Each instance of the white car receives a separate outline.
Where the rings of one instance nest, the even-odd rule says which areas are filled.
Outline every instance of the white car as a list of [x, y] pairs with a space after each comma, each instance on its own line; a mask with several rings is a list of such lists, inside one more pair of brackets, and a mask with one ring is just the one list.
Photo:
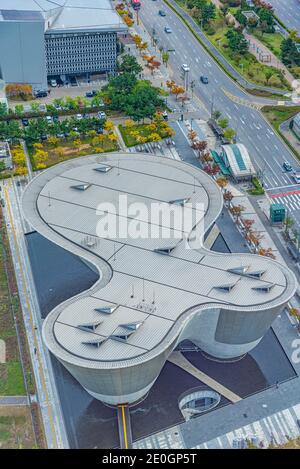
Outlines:
[[188, 72], [190, 71], [190, 67], [186, 64], [182, 64], [182, 66], [181, 67], [183, 71]]
[[57, 87], [57, 81], [55, 79], [51, 79], [50, 82], [51, 87]]
[[98, 117], [101, 119], [106, 119], [106, 115], [105, 112], [101, 111], [98, 112]]
[[83, 118], [82, 114], [76, 114], [76, 118], [77, 120], [81, 120]]
[[52, 123], [52, 117], [48, 115], [47, 117], [46, 115], [46, 119], [48, 123]]
[[294, 173], [292, 176], [296, 184], [300, 184], [300, 173]]

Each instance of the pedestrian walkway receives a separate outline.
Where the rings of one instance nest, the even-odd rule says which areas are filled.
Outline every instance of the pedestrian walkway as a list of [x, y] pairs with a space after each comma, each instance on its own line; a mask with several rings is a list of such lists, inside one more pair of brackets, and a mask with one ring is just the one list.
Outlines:
[[175, 351], [168, 357], [168, 361], [176, 365], [188, 373], [195, 377], [200, 381], [208, 386], [212, 389], [216, 391], [230, 401], [230, 402], [235, 403], [241, 400], [241, 397], [237, 395], [229, 389], [224, 386], [212, 378], [195, 367], [192, 363], [187, 360], [181, 352]]
[[300, 404], [273, 414], [260, 420], [244, 426], [194, 447], [197, 449], [218, 449], [243, 448], [247, 447], [247, 442], [250, 442], [256, 446], [263, 448], [268, 448], [269, 444], [278, 445], [285, 443], [290, 439], [298, 438], [300, 434]]
[[[296, 80], [287, 68], [270, 49], [266, 46], [256, 37], [246, 32], [246, 30], [242, 33], [249, 44], [249, 52], [255, 56], [259, 62], [264, 64], [275, 68], [282, 71], [287, 81], [291, 84]], [[270, 61], [266, 62], [262, 58], [268, 56], [270, 59]]]
[[28, 396], [0, 396], [0, 406], [13, 406], [28, 405], [30, 404]]

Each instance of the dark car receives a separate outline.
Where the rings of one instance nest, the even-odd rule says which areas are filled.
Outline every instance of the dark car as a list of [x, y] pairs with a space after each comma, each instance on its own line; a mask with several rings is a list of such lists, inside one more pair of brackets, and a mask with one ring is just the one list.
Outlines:
[[29, 120], [26, 118], [22, 118], [22, 122], [23, 126], [28, 126], [29, 124]]
[[59, 116], [55, 116], [57, 115], [53, 116], [53, 122], [59, 122]]
[[167, 15], [166, 14], [165, 11], [161, 10], [159, 10], [159, 15], [163, 17]]
[[283, 164], [283, 169], [288, 172], [291, 172], [292, 170], [292, 166], [289, 164], [291, 163], [285, 162]]
[[35, 93], [35, 97], [38, 98], [47, 97], [48, 94], [47, 91], [40, 90]]
[[46, 141], [48, 138], [48, 136], [46, 135], [41, 135], [40, 139], [44, 141]]
[[208, 78], [205, 76], [201, 76], [200, 79], [200, 81], [204, 84], [208, 84]]
[[103, 134], [103, 129], [102, 128], [98, 128], [96, 131], [98, 135], [101, 134]]
[[88, 98], [91, 98], [95, 96], [95, 95], [93, 91], [88, 91], [90, 92], [86, 92], [85, 96]]

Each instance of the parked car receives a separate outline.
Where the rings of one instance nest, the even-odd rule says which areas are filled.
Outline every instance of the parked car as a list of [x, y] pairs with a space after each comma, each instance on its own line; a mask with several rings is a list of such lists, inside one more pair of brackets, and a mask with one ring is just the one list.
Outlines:
[[57, 87], [57, 83], [56, 79], [51, 79], [50, 82], [51, 87]]
[[39, 105], [39, 111], [42, 112], [46, 112], [47, 110], [46, 105], [43, 103]]
[[172, 33], [172, 31], [170, 27], [166, 27], [165, 26], [164, 31], [169, 34], [170, 33]]
[[101, 119], [106, 119], [106, 115], [105, 112], [101, 111], [98, 112], [98, 117]]
[[165, 110], [162, 115], [163, 119], [166, 121], [168, 121], [168, 114]]
[[159, 15], [163, 17], [167, 15], [166, 14], [165, 11], [161, 10], [159, 10]]
[[37, 92], [36, 90], [35, 97], [38, 98], [47, 97], [48, 95], [47, 91], [42, 90], [38, 90]]
[[56, 136], [59, 138], [64, 138], [66, 135], [63, 133], [58, 133]]
[[95, 97], [97, 95], [97, 91], [95, 90], [93, 90], [88, 92], [84, 95], [87, 97]]
[[53, 122], [59, 122], [59, 116], [53, 116]]
[[208, 84], [209, 80], [208, 82], [208, 77], [204, 76], [202, 76], [201, 75], [200, 80], [203, 84]]
[[44, 141], [46, 141], [48, 138], [48, 136], [46, 135], [41, 135], [40, 139]]
[[291, 172], [292, 171], [292, 167], [290, 163], [286, 162], [284, 162], [283, 165], [283, 169], [288, 172]]
[[83, 118], [82, 114], [78, 113], [77, 115], [76, 113], [76, 118], [77, 120], [81, 120]]
[[96, 131], [98, 135], [101, 134], [103, 134], [103, 129], [102, 128], [98, 128]]
[[29, 124], [29, 120], [26, 118], [22, 118], [22, 121], [21, 119], [23, 126], [28, 126]]
[[46, 116], [47, 123], [52, 123], [52, 117], [48, 115], [49, 116]]

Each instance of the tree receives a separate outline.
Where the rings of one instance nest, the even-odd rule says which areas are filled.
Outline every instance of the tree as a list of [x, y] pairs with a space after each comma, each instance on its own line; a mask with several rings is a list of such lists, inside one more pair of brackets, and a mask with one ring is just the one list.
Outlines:
[[3, 102], [0, 102], [0, 116], [3, 117], [7, 115], [8, 113], [8, 111], [7, 104]]
[[59, 140], [60, 139], [55, 136], [51, 136], [49, 137], [48, 138], [48, 142], [55, 147], [56, 147], [59, 141]]
[[198, 157], [201, 158], [202, 154], [203, 154], [207, 147], [207, 142], [205, 141], [194, 141], [192, 144], [192, 148], [197, 151], [198, 151]]
[[104, 125], [105, 130], [109, 133], [113, 131], [114, 127], [114, 123], [110, 120], [107, 120]]
[[229, 120], [226, 118], [220, 118], [218, 121], [219, 126], [223, 129], [225, 129], [228, 125]]
[[229, 205], [233, 198], [233, 193], [232, 195], [231, 191], [225, 190], [224, 194], [223, 195], [224, 200], [227, 206]]
[[76, 150], [79, 151], [79, 149], [82, 144], [81, 140], [80, 139], [76, 139], [73, 141], [73, 145]]
[[19, 116], [23, 114], [24, 112], [24, 106], [21, 104], [17, 104], [15, 107], [15, 113]]
[[122, 57], [122, 61], [118, 66], [118, 68], [119, 72], [124, 73], [130, 73], [136, 76], [143, 70], [142, 66], [137, 62], [136, 58], [132, 55], [126, 54], [128, 55], [126, 55]]
[[243, 219], [244, 231], [245, 229], [246, 234], [248, 234], [251, 230], [254, 223], [254, 220], [250, 219]]
[[233, 138], [235, 134], [235, 130], [231, 128], [228, 128], [224, 130], [224, 137], [230, 141], [232, 141]]
[[236, 54], [239, 54], [244, 55], [248, 50], [249, 46], [242, 33], [238, 31], [231, 28], [232, 29], [229, 29], [225, 35], [228, 41], [228, 45], [232, 52]]
[[162, 58], [163, 64], [167, 66], [169, 60], [170, 54], [167, 52], [163, 52], [162, 54]]
[[218, 110], [214, 110], [216, 111], [213, 111], [212, 115], [213, 119], [218, 120], [221, 116], [221, 112]]
[[286, 65], [292, 65], [294, 64], [298, 66], [300, 65], [300, 53], [299, 53], [293, 40], [289, 37], [290, 38], [284, 39], [282, 40], [281, 47], [281, 58], [282, 62]]
[[239, 219], [241, 215], [244, 210], [244, 207], [240, 205], [233, 205], [230, 210], [232, 214], [237, 220]]
[[259, 248], [257, 252], [259, 255], [268, 257], [274, 259], [276, 259], [276, 256], [274, 254], [272, 249], [270, 248]]
[[283, 223], [283, 224], [285, 227], [285, 235], [288, 236], [289, 231], [292, 226], [293, 226], [295, 222], [294, 222], [293, 218], [292, 218], [288, 216], [287, 215]]
[[223, 189], [225, 188], [228, 183], [227, 179], [225, 178], [227, 177], [221, 176], [216, 180], [216, 181], [220, 188]]

